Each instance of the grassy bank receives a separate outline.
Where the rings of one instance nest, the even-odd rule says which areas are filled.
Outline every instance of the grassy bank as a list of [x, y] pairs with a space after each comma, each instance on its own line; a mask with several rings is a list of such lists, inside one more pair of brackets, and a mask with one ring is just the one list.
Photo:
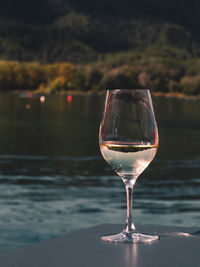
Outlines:
[[150, 88], [154, 93], [159, 92], [175, 94], [200, 95], [200, 60], [192, 58], [186, 59], [175, 60], [163, 57], [143, 55], [142, 52], [135, 54], [129, 52], [105, 57], [89, 65], [75, 65], [66, 62], [62, 63], [49, 64], [12, 62], [4, 61], [0, 62], [0, 92], [9, 92], [19, 90], [29, 90], [41, 93], [68, 92], [68, 91], [79, 92], [100, 92], [110, 88]]

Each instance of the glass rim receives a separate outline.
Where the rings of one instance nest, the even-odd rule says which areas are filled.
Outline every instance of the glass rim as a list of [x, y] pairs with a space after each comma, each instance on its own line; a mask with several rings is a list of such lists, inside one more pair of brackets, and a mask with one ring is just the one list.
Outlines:
[[141, 91], [150, 91], [150, 89], [145, 88], [147, 89], [134, 88], [132, 89], [108, 89], [105, 91], [110, 92], [116, 91], [117, 93], [117, 91], [126, 92]]

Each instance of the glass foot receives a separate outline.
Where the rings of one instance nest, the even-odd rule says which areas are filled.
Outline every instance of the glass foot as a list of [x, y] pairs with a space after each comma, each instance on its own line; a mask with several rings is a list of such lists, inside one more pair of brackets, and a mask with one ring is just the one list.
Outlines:
[[141, 234], [136, 232], [130, 233], [125, 232], [121, 232], [121, 233], [113, 235], [101, 237], [102, 240], [105, 241], [119, 243], [146, 243], [151, 242], [155, 240], [157, 240], [160, 238], [157, 236]]

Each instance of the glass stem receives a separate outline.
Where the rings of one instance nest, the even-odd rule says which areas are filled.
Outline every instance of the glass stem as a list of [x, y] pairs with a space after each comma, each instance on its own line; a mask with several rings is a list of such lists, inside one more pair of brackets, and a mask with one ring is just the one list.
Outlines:
[[133, 193], [133, 189], [135, 182], [131, 180], [130, 181], [128, 180], [125, 184], [127, 196], [127, 216], [125, 229], [124, 229], [126, 233], [131, 233], [136, 231], [135, 226], [133, 222], [132, 207]]

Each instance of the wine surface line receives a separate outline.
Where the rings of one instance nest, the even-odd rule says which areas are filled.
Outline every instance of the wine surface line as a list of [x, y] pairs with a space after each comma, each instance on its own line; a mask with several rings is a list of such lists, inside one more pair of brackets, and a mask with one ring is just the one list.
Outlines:
[[140, 143], [136, 142], [136, 143], [113, 142], [105, 141], [100, 146], [103, 157], [120, 176], [125, 179], [132, 180], [132, 179], [136, 180], [139, 175], [140, 175], [153, 159], [155, 157], [157, 150], [157, 145], [152, 145], [148, 143]]

